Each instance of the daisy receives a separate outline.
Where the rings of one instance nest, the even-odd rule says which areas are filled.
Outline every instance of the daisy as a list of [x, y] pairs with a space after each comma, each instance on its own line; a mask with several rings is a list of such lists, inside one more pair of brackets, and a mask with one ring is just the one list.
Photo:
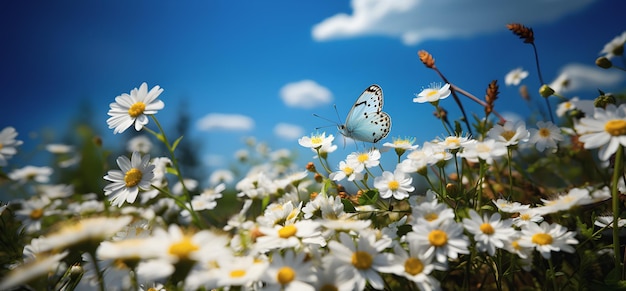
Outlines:
[[450, 84], [446, 84], [442, 86], [439, 82], [439, 84], [435, 83], [431, 83], [429, 88], [424, 89], [418, 94], [416, 96], [413, 100], [413, 102], [420, 103], [427, 103], [425, 102], [435, 103], [442, 99], [447, 98], [451, 93], [450, 88]]
[[[47, 278], [50, 273], [55, 271], [59, 266], [62, 260], [68, 253], [67, 251], [62, 253], [39, 258], [21, 265], [13, 269], [9, 272], [3, 275], [4, 277], [0, 283], [0, 290], [11, 290], [38, 278], [43, 277]], [[46, 287], [50, 288], [52, 286], [38, 286], [41, 287]], [[28, 287], [23, 289], [29, 289]]]
[[16, 147], [22, 144], [23, 142], [15, 139], [18, 134], [15, 129], [16, 128], [10, 127], [5, 127], [0, 133], [0, 168], [8, 165], [7, 159], [11, 158], [11, 157], [17, 153]]
[[309, 219], [315, 216], [320, 217], [326, 219], [336, 219], [345, 213], [344, 210], [344, 206], [339, 197], [328, 195], [317, 195], [314, 199], [309, 201], [302, 209], [304, 219]]
[[608, 59], [610, 59], [614, 57], [614, 56], [618, 56], [623, 55], [624, 47], [625, 42], [626, 44], [626, 30], [606, 44], [600, 53], [600, 54], [605, 56]]
[[572, 79], [566, 71], [562, 71], [553, 82], [548, 85], [548, 87], [558, 94], [562, 94], [566, 92], [571, 88], [574, 87], [571, 83], [572, 83]]
[[74, 147], [70, 145], [62, 144], [46, 144], [45, 149], [49, 152], [55, 154], [66, 154], [71, 153], [74, 151]]
[[260, 253], [264, 253], [269, 250], [280, 249], [287, 249], [292, 248], [300, 251], [304, 246], [313, 245], [317, 248], [326, 246], [326, 241], [321, 232], [319, 223], [311, 220], [302, 220], [292, 224], [288, 224], [284, 226], [276, 225], [272, 227], [260, 226], [258, 231], [263, 235], [257, 238], [255, 249], [257, 249]]
[[271, 261], [268, 267], [261, 277], [262, 281], [267, 284], [263, 290], [275, 290], [290, 291], [311, 290], [315, 290], [312, 284], [316, 279], [314, 269], [311, 261], [305, 260], [306, 253], [302, 252], [295, 253], [293, 250], [286, 250], [283, 257], [278, 251], [273, 253], [271, 257]]
[[459, 136], [453, 135], [455, 136], [449, 136], [447, 137], [442, 140], [440, 139], [436, 141], [436, 143], [444, 147], [445, 149], [453, 151], [453, 150], [457, 150], [469, 144], [476, 142], [476, 141], [466, 136]]
[[363, 173], [355, 171], [355, 167], [349, 165], [348, 162], [344, 161], [340, 161], [339, 166], [339, 171], [333, 172], [329, 175], [329, 178], [334, 181], [340, 181], [347, 178], [348, 181], [352, 181], [359, 180], [363, 179], [364, 176]]
[[135, 151], [139, 152], [143, 154], [146, 154], [150, 152], [153, 146], [151, 139], [144, 135], [140, 135], [135, 137], [134, 137], [127, 142], [127, 151], [130, 152], [135, 152]]
[[519, 215], [516, 217], [512, 218], [513, 224], [516, 226], [521, 228], [530, 223], [541, 223], [544, 219], [542, 215], [541, 216], [541, 211], [538, 211], [537, 208], [531, 208], [519, 211]]
[[45, 196], [37, 196], [30, 199], [20, 202], [21, 208], [15, 211], [16, 218], [20, 220], [22, 225], [21, 228], [28, 233], [33, 233], [41, 230], [42, 226], [42, 222], [44, 218], [49, 217], [57, 213], [50, 199]]
[[530, 208], [530, 205], [521, 204], [521, 203], [516, 201], [512, 202], [505, 199], [498, 199], [494, 201], [492, 201], [499, 211], [510, 213], [515, 213], [526, 210], [526, 209]]
[[36, 188], [41, 196], [53, 199], [67, 198], [74, 194], [74, 186], [72, 185], [58, 184], [60, 185], [40, 185]]
[[[594, 225], [595, 225], [602, 228], [606, 227], [613, 228], [614, 224], [613, 223], [614, 219], [613, 215], [605, 215], [603, 216], [597, 216], [595, 222], [594, 220]], [[620, 218], [618, 220], [618, 227], [621, 228], [625, 226], [626, 226], [626, 219]]]
[[412, 207], [412, 224], [419, 224], [424, 223], [436, 225], [439, 225], [449, 220], [454, 220], [455, 216], [454, 211], [448, 205], [444, 203], [440, 203], [438, 199], [434, 199], [429, 201], [425, 201]]
[[612, 104], [608, 104], [605, 109], [601, 108], [596, 108], [593, 117], [585, 117], [581, 119], [579, 124], [575, 128], [581, 135], [578, 140], [583, 143], [586, 149], [600, 148], [599, 157], [602, 161], [606, 161], [616, 152], [618, 147], [626, 145], [626, 104], [623, 104], [618, 107]]
[[494, 158], [498, 158], [503, 156], [507, 154], [507, 149], [505, 144], [501, 142], [497, 141], [493, 139], [487, 139], [483, 141], [479, 141], [467, 145], [459, 155], [471, 162], [476, 163], [482, 160], [489, 164], [493, 162]]
[[317, 272], [317, 279], [314, 283], [315, 290], [326, 290], [349, 291], [353, 291], [355, 283], [354, 284], [354, 279], [349, 271], [345, 271], [346, 266], [342, 266], [338, 260], [323, 260], [321, 268]]
[[129, 268], [134, 269], [140, 260], [144, 260], [153, 259], [159, 257], [161, 251], [153, 241], [147, 238], [135, 237], [112, 242], [108, 241], [102, 242], [98, 248], [96, 253], [98, 258], [104, 260], [112, 260], [118, 262], [122, 262]]
[[560, 128], [555, 125], [551, 122], [537, 121], [537, 129], [533, 128], [529, 129], [530, 135], [529, 143], [534, 144], [537, 150], [542, 151], [548, 148], [555, 149], [558, 147], [557, 142], [564, 141], [564, 136], [560, 132]]
[[413, 282], [418, 286], [419, 290], [441, 290], [440, 283], [431, 274], [435, 269], [445, 270], [445, 267], [432, 263], [432, 257], [425, 257], [423, 250], [418, 247], [414, 244], [408, 244], [409, 251], [408, 252], [398, 245], [394, 246], [394, 257], [393, 262], [390, 268], [394, 274], [405, 277]]
[[276, 187], [273, 181], [269, 178], [265, 172], [260, 171], [255, 173], [251, 172], [245, 177], [238, 182], [235, 186], [236, 190], [240, 191], [237, 195], [237, 197], [243, 197], [245, 196], [252, 199], [262, 199], [267, 196], [271, 194], [276, 192]]
[[435, 150], [433, 143], [425, 142], [421, 148], [411, 151], [403, 161], [397, 166], [402, 170], [407, 173], [411, 173], [419, 171], [430, 165], [434, 164], [438, 161], [434, 158]]
[[215, 170], [217, 171], [213, 171], [209, 177], [209, 186], [213, 186], [217, 185], [221, 183], [228, 184], [232, 183], [235, 179], [235, 176], [233, 172], [229, 170]]
[[133, 218], [130, 216], [120, 216], [115, 218], [109, 217], [100, 217], [84, 218], [74, 223], [68, 224], [61, 228], [55, 232], [40, 238], [39, 245], [39, 250], [43, 252], [53, 250], [60, 250], [73, 247], [84, 248], [88, 248], [87, 251], [92, 247], [94, 251], [101, 241], [109, 238], [119, 231], [130, 224]]
[[527, 77], [529, 73], [520, 67], [512, 70], [508, 73], [506, 74], [505, 78], [505, 82], [506, 86], [518, 86], [521, 82], [521, 81]]
[[331, 134], [327, 136], [325, 132], [321, 132], [323, 133], [319, 133], [311, 134], [311, 136], [307, 136], [301, 137], [298, 141], [299, 144], [304, 147], [310, 148], [314, 151], [318, 150], [319, 149], [324, 145], [328, 146], [328, 145], [332, 144], [333, 140], [334, 140], [334, 136]]
[[110, 104], [110, 109], [107, 115], [111, 116], [107, 121], [109, 128], [114, 130], [114, 134], [121, 133], [133, 125], [136, 131], [139, 131], [149, 122], [148, 115], [155, 115], [159, 110], [164, 108], [164, 103], [157, 99], [164, 90], [157, 85], [148, 91], [147, 83], [143, 82], [138, 90], [137, 88], [131, 90], [130, 95], [125, 93], [116, 97], [114, 102]]
[[20, 169], [16, 169], [9, 173], [8, 176], [11, 180], [17, 181], [22, 184], [30, 181], [34, 181], [40, 183], [48, 183], [51, 176], [53, 172], [52, 168], [48, 167], [37, 167], [28, 165]]
[[257, 222], [263, 225], [271, 227], [275, 225], [284, 225], [295, 222], [299, 215], [301, 210], [302, 202], [301, 202], [295, 207], [292, 201], [288, 201], [283, 203], [276, 202], [271, 204], [267, 206], [264, 212], [263, 216], [257, 218]]
[[414, 141], [415, 143], [415, 138], [401, 138], [397, 137], [399, 138], [392, 138], [392, 142], [387, 142], [383, 144], [383, 151], [389, 150], [390, 149], [394, 149], [397, 155], [400, 156], [404, 154], [407, 150], [414, 150], [420, 145], [413, 145]]
[[512, 220], [502, 220], [500, 213], [495, 213], [490, 216], [486, 213], [481, 217], [475, 210], [470, 209], [469, 214], [469, 218], [464, 218], [463, 221], [464, 226], [467, 231], [474, 235], [474, 239], [477, 244], [477, 249], [480, 251], [486, 252], [491, 256], [495, 255], [496, 248], [503, 248], [504, 246], [515, 232], [515, 230], [512, 226]]
[[380, 194], [380, 198], [385, 199], [392, 197], [397, 200], [402, 200], [409, 197], [409, 193], [414, 191], [415, 189], [412, 185], [412, 178], [406, 173], [397, 169], [392, 173], [388, 171], [384, 171], [381, 176], [374, 178], [374, 187], [378, 189]]
[[573, 97], [572, 99], [564, 101], [560, 103], [559, 104], [557, 108], [556, 113], [558, 117], [563, 117], [566, 113], [578, 108], [577, 107], [576, 105], [579, 100], [579, 98], [577, 97]]
[[412, 224], [413, 231], [406, 235], [407, 242], [414, 243], [425, 251], [425, 257], [433, 257], [437, 262], [447, 265], [448, 258], [453, 259], [457, 259], [460, 254], [469, 254], [469, 239], [463, 233], [463, 228], [462, 224], [452, 221], [447, 221], [439, 225], [429, 224]]
[[130, 160], [125, 156], [121, 156], [116, 159], [120, 170], [109, 170], [104, 179], [113, 182], [104, 187], [105, 196], [113, 195], [109, 199], [113, 206], [121, 207], [124, 202], [130, 203], [134, 203], [140, 190], [150, 190], [151, 186], [151, 181], [154, 177], [154, 173], [155, 165], [151, 164], [149, 155], [141, 156], [140, 152], [133, 152]]
[[584, 204], [591, 198], [589, 190], [581, 188], [573, 188], [566, 194], [560, 195], [555, 197], [551, 199], [541, 199], [543, 206], [537, 207], [533, 209], [543, 215], [568, 210], [573, 207]]
[[550, 259], [552, 251], [562, 251], [570, 253], [574, 253], [575, 249], [572, 245], [578, 244], [578, 240], [574, 238], [576, 232], [569, 231], [564, 227], [556, 223], [550, 224], [544, 221], [539, 225], [535, 223], [529, 224], [521, 230], [522, 233], [519, 245], [523, 247], [530, 247], [536, 250], [546, 259]]
[[502, 142], [507, 146], [511, 146], [516, 145], [520, 142], [524, 142], [528, 141], [530, 135], [523, 120], [517, 121], [519, 122], [506, 121], [504, 125], [497, 124], [487, 132], [487, 136], [497, 141]]
[[269, 264], [266, 260], [262, 260], [249, 256], [235, 256], [227, 259], [223, 259], [218, 262], [218, 268], [214, 271], [218, 286], [222, 287], [233, 286], [248, 286], [254, 282], [258, 281], [266, 270]]
[[356, 172], [362, 172], [366, 168], [370, 168], [378, 166], [380, 162], [381, 155], [379, 149], [373, 149], [367, 152], [354, 153], [349, 154], [346, 159], [346, 163], [354, 167]]
[[[376, 240], [375, 234], [371, 232], [362, 232], [355, 242], [347, 233], [340, 233], [338, 242], [334, 240], [329, 242], [328, 246], [330, 250], [330, 254], [323, 259], [328, 260], [335, 260], [347, 272], [352, 273], [356, 286], [356, 290], [364, 290], [367, 281], [374, 289], [380, 290], [385, 287], [383, 280], [379, 273], [385, 271], [390, 265], [392, 258], [392, 254], [383, 252], [391, 244], [392, 240]], [[333, 262], [327, 262], [329, 265]]]

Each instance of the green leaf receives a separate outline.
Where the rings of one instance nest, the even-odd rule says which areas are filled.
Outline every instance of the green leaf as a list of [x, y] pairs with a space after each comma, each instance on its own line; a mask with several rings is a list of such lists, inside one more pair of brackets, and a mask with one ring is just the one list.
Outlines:
[[172, 151], [173, 153], [183, 138], [183, 136], [180, 136], [179, 138], [175, 140], [172, 146]]
[[346, 199], [341, 199], [341, 201], [344, 207], [344, 211], [348, 213], [355, 213], [356, 211], [356, 209], [350, 200]]
[[358, 200], [360, 205], [372, 205], [376, 203], [378, 199], [378, 191], [372, 190], [368, 190], [368, 191], [362, 194], [359, 198], [359, 200]]

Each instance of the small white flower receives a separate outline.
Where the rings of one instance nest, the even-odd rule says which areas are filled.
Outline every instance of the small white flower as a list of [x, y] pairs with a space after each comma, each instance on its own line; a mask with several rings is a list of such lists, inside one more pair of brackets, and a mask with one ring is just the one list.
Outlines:
[[495, 158], [501, 157], [507, 154], [507, 149], [505, 144], [501, 142], [497, 141], [493, 139], [487, 139], [483, 141], [479, 141], [467, 145], [459, 155], [471, 162], [477, 163], [480, 159], [484, 161], [488, 164], [491, 164]]
[[530, 135], [523, 120], [517, 121], [519, 122], [506, 121], [504, 125], [497, 124], [492, 128], [488, 131], [487, 136], [497, 141], [502, 142], [507, 146], [517, 145], [520, 142], [524, 142], [528, 141]]
[[229, 184], [233, 182], [235, 180], [235, 176], [233, 172], [229, 170], [215, 170], [209, 177], [209, 183], [212, 187], [221, 183]]
[[113, 182], [104, 187], [105, 196], [113, 195], [109, 198], [112, 205], [121, 207], [124, 202], [130, 203], [134, 203], [140, 190], [149, 190], [151, 186], [151, 182], [154, 177], [154, 173], [155, 165], [151, 164], [149, 155], [141, 156], [140, 152], [133, 152], [130, 160], [125, 156], [121, 156], [116, 159], [120, 170], [110, 170], [104, 179]]
[[521, 81], [527, 77], [529, 73], [520, 67], [512, 70], [508, 73], [506, 74], [505, 78], [505, 82], [506, 86], [518, 86], [521, 82]]
[[283, 257], [278, 251], [273, 253], [271, 257], [271, 261], [266, 271], [262, 276], [262, 281], [266, 282], [268, 286], [264, 286], [270, 290], [299, 291], [313, 291], [314, 287], [311, 285], [316, 279], [312, 261], [305, 261], [306, 253], [302, 252], [295, 253], [293, 250], [287, 250]]
[[388, 171], [384, 171], [381, 176], [374, 178], [374, 186], [379, 190], [380, 194], [380, 198], [385, 199], [392, 197], [397, 200], [401, 200], [405, 199], [409, 197], [409, 193], [414, 191], [415, 189], [412, 185], [412, 178], [406, 173], [397, 169], [392, 173]]
[[463, 223], [467, 231], [473, 234], [479, 251], [487, 252], [491, 256], [495, 255], [496, 248], [502, 249], [509, 241], [515, 233], [515, 230], [512, 226], [512, 220], [501, 220], [501, 216], [499, 213], [495, 213], [490, 216], [485, 213], [482, 218], [475, 210], [471, 209], [469, 213], [470, 218], [464, 218]]
[[572, 99], [564, 101], [560, 103], [559, 104], [557, 108], [556, 113], [558, 117], [563, 117], [566, 113], [578, 108], [577, 107], [576, 104], [579, 99], [578, 97], [573, 97]]
[[[615, 218], [611, 215], [606, 215], [604, 216], [597, 216], [595, 222], [594, 220], [594, 225], [604, 228], [605, 227], [613, 228], [614, 226], [613, 222]], [[618, 227], [621, 228], [625, 226], [626, 226], [626, 219], [619, 218], [618, 221]]]
[[10, 127], [5, 127], [0, 133], [0, 168], [8, 165], [7, 159], [11, 158], [11, 157], [17, 153], [17, 146], [21, 145], [23, 142], [15, 139], [18, 134], [15, 129], [16, 128]]
[[610, 59], [617, 55], [623, 55], [623, 53], [624, 45], [626, 41], [626, 30], [606, 44], [600, 53], [600, 54], [604, 55], [607, 59]]
[[470, 242], [467, 236], [463, 234], [463, 228], [462, 224], [452, 221], [447, 221], [439, 225], [431, 224], [413, 224], [413, 231], [408, 233], [406, 236], [407, 241], [411, 241], [421, 248], [425, 249], [425, 256], [434, 258], [438, 262], [442, 264], [447, 264], [448, 258], [453, 259], [457, 259], [460, 254], [470, 254], [468, 247]]
[[150, 152], [153, 146], [152, 142], [151, 141], [147, 136], [143, 135], [139, 135], [139, 136], [134, 137], [128, 141], [127, 145], [127, 149], [129, 152], [133, 152], [137, 151], [143, 153], [141, 154], [146, 154]]
[[522, 234], [518, 244], [523, 247], [531, 247], [535, 249], [546, 259], [550, 259], [552, 251], [562, 251], [574, 254], [575, 250], [571, 245], [578, 244], [578, 241], [574, 237], [576, 233], [568, 230], [564, 227], [556, 223], [550, 224], [546, 222], [542, 222], [540, 225], [533, 223], [529, 224], [521, 230]]
[[139, 89], [135, 88], [129, 94], [125, 93], [116, 97], [114, 102], [110, 104], [110, 109], [107, 115], [111, 116], [107, 121], [109, 128], [114, 130], [114, 134], [121, 133], [130, 127], [134, 125], [135, 130], [139, 131], [149, 122], [148, 115], [154, 115], [160, 110], [164, 108], [164, 103], [157, 99], [163, 90], [157, 85], [148, 91], [147, 83], [143, 82]]
[[116, 233], [129, 225], [133, 218], [129, 216], [113, 217], [100, 217], [84, 218], [74, 223], [65, 226], [55, 232], [40, 238], [39, 245], [39, 251], [44, 252], [54, 250], [61, 250], [77, 246], [82, 247], [88, 242], [92, 245], [96, 242], [110, 238]]
[[536, 210], [539, 208], [530, 208], [523, 210], [519, 211], [519, 215], [516, 217], [512, 219], [514, 225], [518, 227], [523, 227], [528, 224], [531, 223], [541, 223], [544, 219], [540, 211]]
[[322, 247], [326, 246], [326, 240], [322, 236], [319, 223], [311, 220], [302, 220], [294, 223], [283, 226], [279, 225], [275, 225], [272, 227], [260, 227], [259, 231], [264, 235], [257, 238], [257, 242], [255, 247], [259, 252], [263, 253], [269, 250], [280, 249], [287, 249], [291, 248], [299, 250], [308, 245], [316, 245], [313, 247]]
[[551, 122], [537, 121], [537, 129], [533, 128], [529, 129], [530, 135], [529, 143], [534, 144], [538, 151], [543, 151], [548, 148], [555, 149], [558, 147], [557, 142], [564, 141], [564, 136], [560, 132], [560, 128], [555, 125]]
[[412, 101], [418, 103], [422, 103], [431, 102], [429, 103], [437, 102], [442, 99], [447, 98], [451, 93], [450, 88], [450, 84], [447, 83], [443, 85], [435, 83], [431, 83], [429, 88], [424, 89], [418, 94], [416, 96]]
[[40, 183], [48, 183], [51, 176], [53, 172], [53, 169], [49, 167], [39, 167], [28, 165], [22, 168], [14, 170], [8, 174], [9, 178], [23, 184], [29, 181], [34, 181]]
[[3, 275], [4, 276], [0, 284], [0, 290], [13, 290], [19, 287], [26, 289], [31, 289], [20, 286], [42, 276], [46, 276], [55, 271], [61, 262], [61, 261], [68, 253], [67, 251], [62, 253], [41, 257], [36, 260], [30, 261], [19, 266], [13, 269], [9, 272]]
[[605, 109], [601, 108], [596, 108], [593, 117], [585, 117], [581, 119], [579, 124], [576, 126], [576, 130], [581, 134], [579, 141], [583, 143], [586, 149], [600, 148], [599, 154], [599, 158], [604, 161], [608, 160], [617, 150], [619, 146], [626, 146], [626, 104], [622, 104], [618, 107], [612, 104], [608, 104]]
[[356, 172], [362, 172], [366, 168], [370, 168], [378, 166], [380, 162], [381, 155], [379, 149], [373, 149], [367, 152], [355, 153], [349, 154], [346, 159], [346, 163], [353, 167]]
[[515, 201], [513, 202], [509, 201], [505, 199], [498, 199], [495, 201], [493, 201], [494, 205], [501, 211], [509, 213], [515, 213], [526, 210], [526, 209], [530, 208], [530, 205], [525, 205]]

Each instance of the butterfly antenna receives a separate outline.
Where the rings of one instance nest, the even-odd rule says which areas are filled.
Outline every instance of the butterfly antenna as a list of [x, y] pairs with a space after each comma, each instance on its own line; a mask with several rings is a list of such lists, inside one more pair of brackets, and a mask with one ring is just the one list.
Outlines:
[[342, 120], [340, 115], [339, 114], [336, 104], [333, 104], [333, 106], [335, 110], [337, 117], [340, 122], [340, 124], [343, 124], [343, 120]]

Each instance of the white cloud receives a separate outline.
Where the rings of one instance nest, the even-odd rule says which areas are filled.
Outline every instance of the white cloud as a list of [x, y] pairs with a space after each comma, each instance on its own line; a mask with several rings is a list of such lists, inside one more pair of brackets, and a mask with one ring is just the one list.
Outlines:
[[567, 65], [561, 69], [559, 76], [550, 84], [550, 87], [559, 93], [571, 92], [581, 90], [595, 90], [599, 89], [608, 92], [609, 89], [618, 85], [625, 80], [622, 72], [615, 70], [609, 70], [603, 69], [593, 66], [574, 63]]
[[286, 105], [292, 107], [306, 108], [306, 109], [315, 107], [330, 103], [333, 99], [332, 94], [329, 89], [320, 85], [314, 81], [310, 80], [303, 80], [298, 82], [289, 83], [283, 86], [280, 90], [280, 96]]
[[285, 123], [278, 123], [274, 128], [274, 134], [279, 137], [284, 139], [291, 140], [295, 140], [303, 136], [304, 134], [304, 129], [301, 127], [296, 125]]
[[342, 13], [334, 15], [315, 25], [312, 30], [313, 39], [320, 41], [355, 37], [369, 35], [378, 35], [396, 37], [400, 38], [406, 45], [412, 45], [428, 39], [445, 39], [455, 37], [466, 37], [491, 32], [504, 30], [507, 23], [518, 22], [528, 26], [551, 22], [583, 8], [596, 0], [536, 0], [514, 1], [492, 0], [435, 0], [431, 1], [421, 0], [351, 0], [352, 15]]
[[250, 130], [254, 128], [254, 120], [248, 116], [237, 114], [210, 113], [198, 120], [197, 124], [197, 128], [202, 131], [222, 130], [237, 131], [246, 131]]

